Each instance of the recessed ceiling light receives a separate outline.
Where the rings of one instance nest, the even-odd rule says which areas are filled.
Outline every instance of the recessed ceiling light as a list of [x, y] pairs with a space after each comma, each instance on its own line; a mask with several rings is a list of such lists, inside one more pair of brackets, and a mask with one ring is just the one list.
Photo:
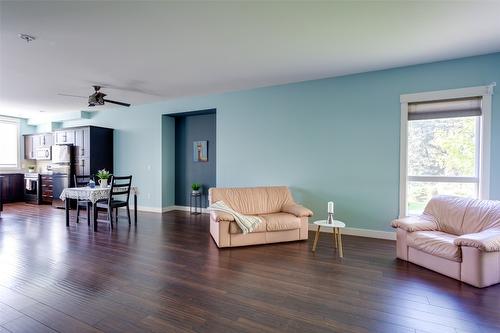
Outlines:
[[20, 33], [19, 36], [20, 38], [24, 40], [28, 43], [34, 41], [36, 38], [35, 37], [31, 35], [25, 34]]

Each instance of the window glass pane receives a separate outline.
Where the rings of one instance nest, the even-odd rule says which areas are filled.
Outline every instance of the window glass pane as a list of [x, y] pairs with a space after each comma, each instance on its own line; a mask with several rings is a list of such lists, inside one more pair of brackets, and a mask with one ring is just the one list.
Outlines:
[[421, 214], [427, 203], [433, 196], [441, 194], [463, 196], [476, 198], [478, 189], [476, 183], [461, 183], [439, 182], [428, 182], [408, 181], [407, 204], [407, 214], [412, 215]]
[[408, 122], [408, 175], [413, 176], [475, 176], [477, 167], [476, 165], [476, 138], [478, 134], [476, 132], [478, 117], [462, 117], [458, 118], [452, 118], [421, 120], [413, 120]]
[[0, 122], [0, 167], [17, 167], [18, 159], [18, 125], [15, 123], [4, 122]]

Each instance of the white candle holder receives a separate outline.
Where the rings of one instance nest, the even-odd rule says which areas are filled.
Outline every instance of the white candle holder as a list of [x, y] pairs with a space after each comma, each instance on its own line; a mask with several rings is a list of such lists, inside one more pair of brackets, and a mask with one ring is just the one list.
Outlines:
[[328, 213], [327, 223], [329, 224], [333, 224], [334, 218], [334, 214], [332, 213]]

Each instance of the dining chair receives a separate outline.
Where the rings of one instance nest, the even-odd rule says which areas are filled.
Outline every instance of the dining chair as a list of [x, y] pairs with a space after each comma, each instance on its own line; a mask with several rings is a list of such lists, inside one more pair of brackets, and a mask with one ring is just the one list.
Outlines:
[[[80, 215], [80, 207], [86, 207], [87, 215], [87, 217], [86, 217], [88, 225], [90, 225], [90, 218], [91, 202], [88, 200], [83, 200], [77, 199], [77, 213], [76, 222], [79, 223]], [[91, 178], [90, 175], [74, 175], [74, 181], [75, 187], [83, 187], [87, 186]]]
[[[132, 179], [132, 176], [111, 176], [110, 193], [108, 199], [105, 199], [97, 201], [94, 210], [94, 219], [98, 222], [109, 222], [112, 230], [113, 228], [113, 208], [115, 211], [115, 218], [116, 224], [118, 221], [118, 208], [122, 207], [126, 207], [127, 211], [128, 219], [129, 224], [131, 224], [129, 201]], [[98, 219], [98, 209], [105, 209], [107, 212], [107, 220]]]

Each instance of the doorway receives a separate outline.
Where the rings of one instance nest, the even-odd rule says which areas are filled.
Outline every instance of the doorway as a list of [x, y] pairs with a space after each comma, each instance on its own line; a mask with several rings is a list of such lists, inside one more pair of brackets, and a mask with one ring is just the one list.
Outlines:
[[172, 115], [175, 119], [175, 206], [189, 206], [193, 182], [201, 185], [202, 201], [202, 208], [208, 207], [208, 189], [216, 186], [216, 109], [212, 109]]

